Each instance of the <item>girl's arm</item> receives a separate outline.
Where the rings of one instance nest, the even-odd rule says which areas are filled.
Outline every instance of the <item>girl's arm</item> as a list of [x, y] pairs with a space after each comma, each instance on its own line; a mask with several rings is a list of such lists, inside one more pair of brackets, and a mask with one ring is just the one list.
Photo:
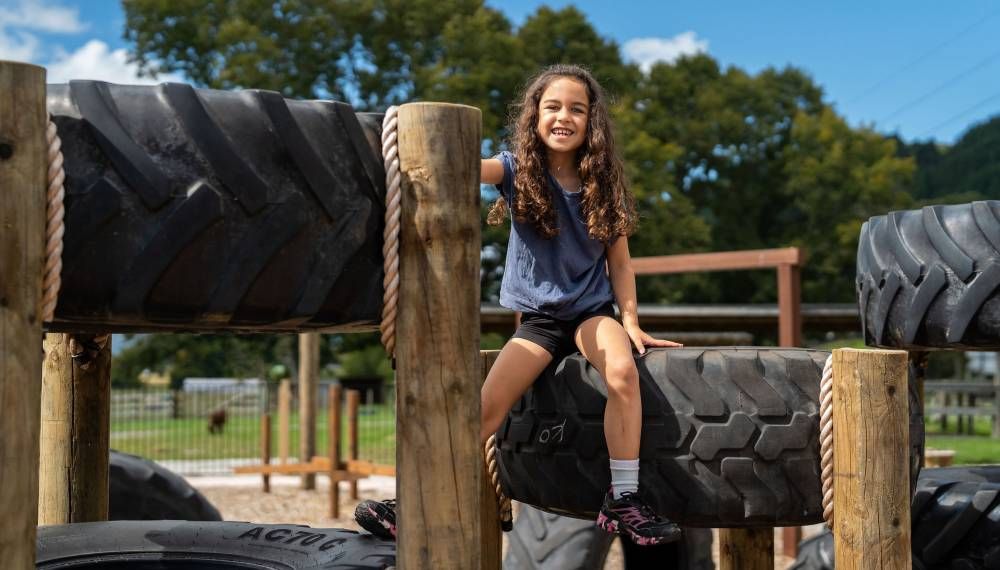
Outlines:
[[619, 309], [621, 313], [623, 326], [640, 354], [645, 353], [645, 346], [666, 347], [677, 347], [682, 345], [673, 341], [655, 339], [641, 330], [638, 322], [635, 279], [628, 247], [628, 238], [620, 235], [607, 249], [607, 259], [609, 275]]
[[503, 181], [504, 170], [501, 161], [498, 159], [493, 158], [481, 160], [481, 184], [499, 184]]

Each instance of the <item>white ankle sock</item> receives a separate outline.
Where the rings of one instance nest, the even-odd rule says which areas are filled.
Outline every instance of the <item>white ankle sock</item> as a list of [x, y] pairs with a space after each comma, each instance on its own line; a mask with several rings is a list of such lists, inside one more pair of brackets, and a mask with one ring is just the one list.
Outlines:
[[618, 500], [624, 492], [637, 492], [638, 488], [639, 463], [639, 459], [629, 460], [620, 460], [610, 459], [611, 482], [613, 498]]

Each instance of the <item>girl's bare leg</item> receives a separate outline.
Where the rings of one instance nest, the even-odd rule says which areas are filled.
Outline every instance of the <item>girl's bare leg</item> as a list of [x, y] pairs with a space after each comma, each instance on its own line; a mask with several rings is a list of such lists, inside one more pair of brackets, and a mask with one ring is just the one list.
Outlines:
[[642, 414], [638, 373], [632, 353], [631, 341], [624, 329], [614, 318], [599, 316], [584, 321], [577, 329], [574, 337], [577, 346], [583, 355], [600, 373], [607, 384], [608, 398], [604, 418], [604, 427], [610, 458], [620, 460], [631, 460], [639, 457], [642, 422]]
[[552, 360], [552, 355], [542, 347], [530, 341], [519, 338], [512, 338], [502, 349], [490, 371], [481, 391], [481, 440], [484, 444], [489, 436], [496, 432], [508, 412]]

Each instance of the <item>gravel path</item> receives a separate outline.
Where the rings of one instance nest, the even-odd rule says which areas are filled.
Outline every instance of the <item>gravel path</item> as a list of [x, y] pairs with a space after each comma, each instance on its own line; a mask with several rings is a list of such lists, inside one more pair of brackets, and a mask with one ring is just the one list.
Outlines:
[[[230, 520], [265, 523], [285, 523], [300, 524], [321, 528], [341, 528], [360, 531], [353, 518], [353, 513], [358, 501], [351, 499], [348, 483], [341, 483], [340, 517], [335, 519], [328, 517], [328, 481], [322, 477], [318, 478], [316, 491], [300, 490], [298, 477], [282, 476], [272, 476], [270, 493], [262, 493], [260, 476], [225, 476], [221, 477], [191, 477], [187, 480], [206, 496], [220, 511], [225, 520]], [[371, 498], [380, 500], [395, 496], [395, 482], [393, 478], [375, 476], [359, 481], [359, 500]], [[623, 566], [620, 547], [616, 541], [605, 565], [605, 570], [621, 570]], [[775, 569], [788, 568], [792, 560], [777, 553], [775, 559]], [[779, 528], [775, 533], [775, 551], [781, 552], [781, 533]], [[718, 561], [718, 543], [716, 535], [713, 558]], [[811, 528], [804, 531], [807, 536], [816, 531]]]

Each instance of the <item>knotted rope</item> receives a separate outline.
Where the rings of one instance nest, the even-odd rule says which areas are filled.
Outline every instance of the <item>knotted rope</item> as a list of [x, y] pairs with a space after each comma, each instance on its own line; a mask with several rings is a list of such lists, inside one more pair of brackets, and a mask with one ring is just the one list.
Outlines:
[[834, 522], [833, 461], [833, 423], [832, 419], [833, 397], [832, 389], [833, 385], [833, 358], [832, 353], [827, 359], [824, 366], [820, 386], [820, 435], [821, 469], [823, 517], [828, 527], [832, 529]]
[[64, 185], [65, 175], [63, 167], [64, 160], [61, 151], [61, 140], [58, 135], [56, 126], [50, 118], [47, 125], [46, 134], [48, 147], [47, 160], [48, 165], [47, 174], [46, 245], [45, 251], [46, 257], [44, 269], [41, 317], [42, 322], [53, 322], [61, 281], [61, 277], [64, 228]]
[[503, 493], [499, 480], [496, 463], [495, 435], [491, 435], [485, 445], [486, 465], [490, 481], [494, 487], [498, 503], [498, 511], [502, 529], [509, 532], [512, 528], [512, 514], [511, 501]]
[[387, 193], [383, 249], [384, 267], [384, 287], [382, 317], [380, 326], [381, 340], [390, 358], [395, 358], [395, 322], [397, 311], [399, 277], [398, 273], [399, 263], [398, 252], [401, 210], [400, 173], [397, 141], [398, 107], [394, 106], [388, 108], [383, 121], [381, 136], [383, 161], [385, 165]]

